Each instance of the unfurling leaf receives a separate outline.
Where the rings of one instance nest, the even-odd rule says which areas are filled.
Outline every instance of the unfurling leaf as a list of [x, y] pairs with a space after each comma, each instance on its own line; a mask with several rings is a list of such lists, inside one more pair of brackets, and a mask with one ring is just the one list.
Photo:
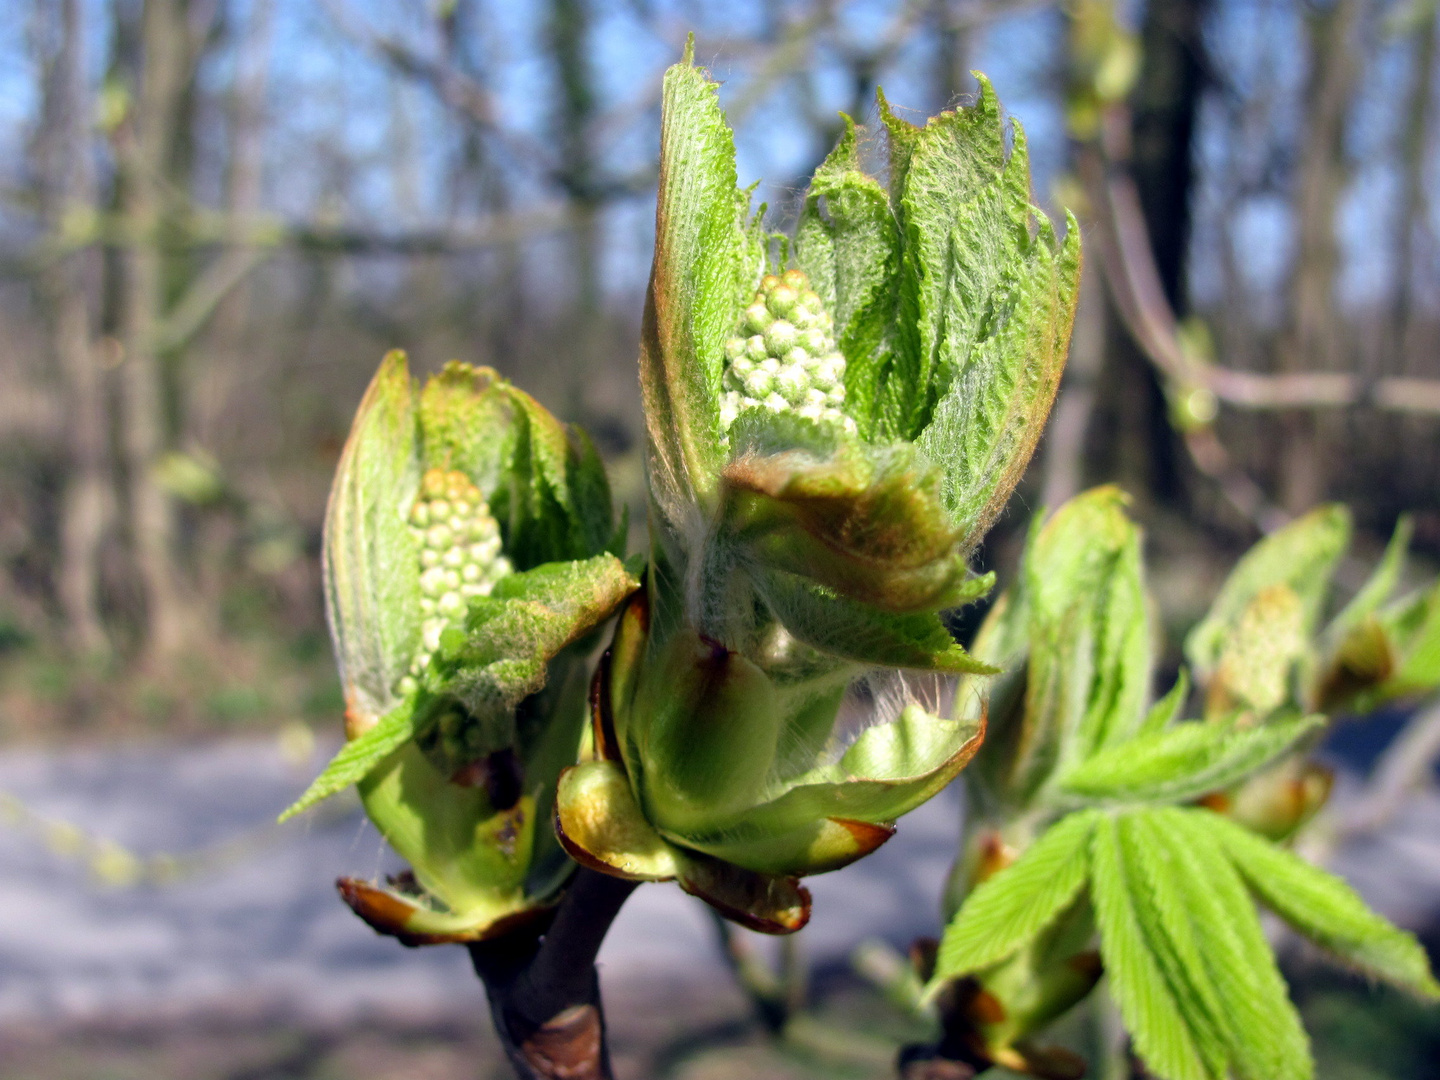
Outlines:
[[1221, 723], [1184, 723], [1153, 734], [1147, 734], [1097, 754], [1062, 774], [1058, 781], [1059, 790], [1074, 796], [1103, 803], [1154, 803], [1187, 801], [1236, 782], [1264, 767], [1323, 726], [1323, 718], [1313, 716], [1273, 722], [1262, 727], [1238, 729]]
[[976, 971], [1010, 955], [1034, 939], [1078, 896], [1088, 879], [1090, 838], [1101, 812], [1092, 810], [1070, 814], [1048, 829], [1012, 864], [977, 886], [947, 928], [939, 949], [934, 978], [935, 984]]
[[1222, 817], [1205, 822], [1258, 898], [1285, 921], [1347, 965], [1429, 997], [1440, 997], [1440, 988], [1430, 970], [1425, 951], [1414, 936], [1399, 929], [1370, 910], [1347, 883]]
[[[1031, 200], [1024, 133], [1006, 124], [988, 81], [975, 105], [944, 114], [910, 135], [882, 103], [893, 147], [888, 189], [863, 171], [852, 124], [810, 184], [794, 242], [767, 233], [736, 181], [734, 144], [712, 84], [689, 51], [664, 79], [656, 243], [642, 335], [641, 374], [648, 438], [651, 549], [645, 592], [624, 614], [603, 673], [595, 743], [633, 788], [628, 804], [668, 846], [677, 881], [730, 915], [778, 933], [795, 930], [809, 909], [793, 879], [841, 867], [884, 843], [898, 817], [941, 790], [971, 758], [984, 730], [983, 717], [956, 708], [950, 674], [989, 672], [951, 638], [944, 612], [979, 598], [992, 581], [972, 574], [966, 561], [1028, 463], [1061, 376], [1081, 266], [1079, 230], [1071, 219], [1063, 243]], [[614, 851], [590, 851], [594, 864], [621, 874], [639, 858], [617, 841]], [[566, 817], [581, 806], [561, 802], [560, 826], [567, 837], [609, 835]], [[857, 719], [858, 731], [840, 726], [842, 712]]]
[[1091, 852], [1092, 886], [1102, 956], [1109, 986], [1140, 1057], [1155, 1074], [1168, 1080], [1224, 1080], [1223, 1049], [1207, 1023], [1198, 1019], [1181, 1003], [1185, 988], [1174, 987], [1151, 944], [1138, 907], [1141, 885], [1123, 850], [1116, 821], [1105, 816], [1094, 830]]
[[1185, 644], [1185, 653], [1198, 678], [1205, 682], [1219, 661], [1225, 640], [1254, 598], [1264, 589], [1278, 585], [1288, 586], [1300, 601], [1302, 630], [1307, 639], [1315, 633], [1329, 591], [1330, 579], [1336, 563], [1349, 545], [1351, 528], [1349, 512], [1343, 506], [1331, 505], [1319, 508], [1265, 538], [1242, 558], [1223, 586], [1204, 619], [1190, 632]]

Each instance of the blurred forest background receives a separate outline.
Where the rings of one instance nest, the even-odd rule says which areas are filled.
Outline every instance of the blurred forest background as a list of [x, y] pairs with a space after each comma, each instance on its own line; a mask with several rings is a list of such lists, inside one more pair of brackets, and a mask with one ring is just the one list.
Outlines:
[[[847, 114], [873, 121], [875, 89], [916, 120], [965, 99], [982, 69], [1029, 134], [1038, 203], [1076, 211], [1085, 232], [1087, 269], [1068, 373], [1034, 465], [980, 559], [1007, 576], [1031, 514], [1097, 482], [1117, 481], [1134, 494], [1172, 655], [1237, 555], [1263, 534], [1323, 499], [1351, 504], [1361, 536], [1341, 584], [1356, 587], [1403, 512], [1415, 515], [1414, 577], [1427, 580], [1440, 562], [1440, 93], [1435, 0], [0, 0], [0, 737], [11, 787], [45, 772], [25, 744], [106, 744], [93, 773], [54, 771], [57, 792], [80, 788], [150, 842], [113, 772], [116, 739], [276, 731], [304, 762], [318, 733], [337, 739], [341, 704], [321, 608], [318, 561], [325, 494], [354, 410], [384, 351], [401, 346], [424, 373], [452, 358], [492, 365], [597, 438], [642, 543], [643, 471], [636, 351], [652, 239], [661, 75], [693, 29], [737, 134], [741, 175], [783, 227]], [[0, 1068], [22, 1077], [464, 1077], [493, 1049], [476, 1025], [396, 1034], [381, 1024], [293, 1041], [286, 1019], [227, 1034], [193, 1026], [118, 1041], [127, 1072], [61, 1027], [27, 1049], [13, 1023], [0, 1043]], [[1440, 1040], [1435, 1011], [1310, 972], [1302, 999], [1326, 1077], [1433, 1076]], [[113, 964], [115, 985], [140, 994], [151, 941], [117, 916], [111, 961], [89, 914], [69, 936], [87, 971]], [[191, 920], [246, 949], [298, 950], [300, 906], [279, 909], [272, 942], [251, 909], [196, 905]], [[13, 854], [0, 884], [43, 913], [68, 911], [46, 877]], [[281, 772], [270, 788], [237, 771], [246, 821], [269, 820], [304, 777]], [[678, 1000], [616, 1014], [658, 1028], [683, 1013], [682, 1046], [712, 1003]], [[863, 1027], [886, 1007], [846, 975], [835, 1029]], [[328, 835], [316, 825], [290, 834], [320, 910], [341, 913], [302, 845]], [[833, 1068], [772, 1073], [730, 1058], [703, 1076], [842, 1076]], [[152, 802], [178, 771], [159, 753], [152, 780], [126, 782]], [[139, 890], [100, 903], [166, 912], [164, 895]], [[50, 923], [0, 926], [10, 956]], [[225, 802], [211, 772], [201, 770], [189, 806]], [[258, 1055], [277, 1064], [217, 1071], [196, 1061]], [[705, 1031], [750, 1032], [743, 1001]], [[47, 844], [74, 855], [79, 833], [50, 830]], [[365, 854], [343, 837], [335, 843], [349, 873]], [[6, 794], [0, 821], [23, 821], [28, 810]], [[196, 844], [190, 833], [159, 831], [154, 844]], [[893, 1038], [869, 1073], [889, 1075]], [[250, 903], [225, 877], [214, 892]], [[347, 920], [345, 946], [370, 939]], [[215, 837], [238, 827], [216, 810]]]
[[1228, 558], [1279, 522], [1325, 498], [1348, 501], [1375, 548], [1404, 509], [1415, 512], [1421, 559], [1440, 556], [1440, 155], [1435, 0], [783, 0], [710, 3], [672, 0], [9, 0], [0, 30], [0, 734], [25, 737], [333, 720], [339, 709], [320, 609], [317, 556], [325, 490], [354, 408], [384, 349], [403, 346], [423, 371], [453, 357], [494, 366], [598, 438], [623, 499], [642, 498], [635, 349], [652, 233], [659, 79], [693, 27], [738, 132], [741, 171], [782, 224], [840, 128], [839, 111], [873, 119], [876, 86], [917, 119], [964, 98], [983, 69], [1032, 139], [1037, 201], [1077, 211], [1087, 234], [1088, 277], [1068, 377], [1040, 454], [987, 559], [1002, 560], [1031, 511], [1097, 481], [1122, 482], [1150, 527], [1167, 615], [1176, 624], [1199, 613]]

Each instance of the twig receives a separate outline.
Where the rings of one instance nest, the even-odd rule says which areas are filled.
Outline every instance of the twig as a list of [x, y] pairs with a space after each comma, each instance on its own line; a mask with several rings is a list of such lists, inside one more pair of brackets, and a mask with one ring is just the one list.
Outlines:
[[269, 256], [269, 252], [261, 248], [236, 247], [228, 249], [194, 282], [156, 330], [154, 347], [161, 352], [168, 352], [186, 344], [202, 327], [229, 293]]
[[538, 940], [531, 934], [512, 935], [469, 946], [473, 967], [484, 984], [494, 1025], [506, 1054], [520, 1080], [612, 1080], [603, 1008], [595, 960], [607, 931], [636, 884], [583, 868], [578, 869], [549, 929]]
[[1118, 309], [1143, 353], [1163, 374], [1187, 389], [1206, 389], [1219, 400], [1236, 407], [1257, 410], [1365, 406], [1424, 415], [1440, 415], [1440, 381], [1405, 377], [1385, 377], [1369, 381], [1344, 373], [1259, 374], [1198, 362], [1184, 351], [1176, 332], [1176, 319], [1161, 286], [1137, 188], [1127, 168], [1129, 109], [1118, 104], [1107, 107], [1099, 143], [1081, 157], [1081, 172], [1102, 230], [1102, 260]]
[[[1090, 196], [1092, 211], [1098, 219], [1101, 261], [1115, 306], [1141, 353], [1174, 384], [1189, 389], [1204, 387], [1201, 370], [1179, 343], [1175, 316], [1162, 286], [1135, 182], [1123, 166], [1129, 159], [1129, 111], [1116, 104], [1107, 109], [1100, 141], [1082, 146], [1077, 153], [1078, 170]], [[1209, 425], [1192, 425], [1182, 433], [1186, 451], [1197, 470], [1215, 483], [1222, 497], [1238, 513], [1265, 534], [1285, 525], [1289, 516], [1270, 502], [1261, 489], [1231, 458]]]

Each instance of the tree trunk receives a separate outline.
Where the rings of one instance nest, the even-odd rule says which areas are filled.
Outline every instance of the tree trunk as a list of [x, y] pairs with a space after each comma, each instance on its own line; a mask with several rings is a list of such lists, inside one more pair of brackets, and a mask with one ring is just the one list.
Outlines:
[[[1292, 281], [1290, 332], [1280, 358], [1283, 370], [1333, 371], [1341, 357], [1341, 323], [1337, 314], [1335, 289], [1340, 251], [1335, 229], [1337, 208], [1346, 180], [1344, 133], [1347, 110], [1360, 76], [1361, 60], [1357, 36], [1364, 0], [1335, 0], [1332, 6], [1314, 11], [1309, 24], [1310, 72], [1307, 84], [1295, 203], [1298, 232], [1297, 255]], [[1319, 416], [1296, 414], [1290, 420], [1281, 462], [1280, 499], [1286, 510], [1297, 514], [1318, 502], [1324, 495], [1326, 480]]]
[[[1152, 0], [1146, 5], [1141, 28], [1142, 65], [1131, 99], [1131, 164], [1162, 285], [1172, 308], [1182, 317], [1188, 307], [1186, 273], [1191, 223], [1192, 145], [1205, 80], [1202, 35], [1209, 0]], [[1110, 308], [1106, 320], [1105, 363], [1099, 377], [1101, 408], [1111, 413], [1098, 427], [1105, 432], [1104, 446], [1092, 446], [1102, 461], [1107, 451], [1106, 471], [1137, 494], [1172, 500], [1180, 495], [1177, 436], [1169, 424], [1167, 399], [1153, 369], [1126, 332], [1119, 314]]]
[[[43, 273], [41, 287], [51, 310], [52, 351], [64, 383], [70, 465], [61, 505], [59, 562], [56, 584], [68, 645], [80, 654], [103, 654], [109, 647], [100, 612], [98, 559], [107, 519], [107, 420], [102, 372], [95, 361], [88, 299], [98, 265], [95, 251], [87, 249], [66, 255]], [[60, 0], [58, 47], [45, 78], [41, 177], [47, 226], [54, 235], [63, 231], [67, 215], [95, 208], [96, 182], [89, 158], [88, 105], [85, 82], [83, 14], [78, 0]]]
[[1431, 118], [1436, 87], [1437, 6], [1431, 5], [1414, 30], [1414, 51], [1410, 90], [1405, 108], [1400, 157], [1402, 164], [1402, 191], [1398, 209], [1395, 263], [1396, 277], [1392, 316], [1392, 337], [1396, 357], [1402, 372], [1408, 372], [1409, 323], [1414, 305], [1415, 278], [1417, 273], [1416, 236], [1424, 231], [1427, 205], [1425, 184], [1432, 129]]
[[122, 445], [127, 471], [131, 531], [136, 563], [145, 598], [145, 653], [150, 660], [163, 660], [176, 654], [185, 643], [191, 622], [176, 560], [176, 512], [171, 498], [157, 482], [155, 467], [167, 444], [161, 364], [156, 344], [163, 301], [160, 227], [164, 213], [165, 181], [177, 110], [183, 92], [189, 46], [182, 0], [146, 0], [141, 16], [138, 86], [133, 109], [117, 132], [120, 202], [128, 243], [121, 256], [118, 321], [125, 352], [122, 379], [124, 414]]

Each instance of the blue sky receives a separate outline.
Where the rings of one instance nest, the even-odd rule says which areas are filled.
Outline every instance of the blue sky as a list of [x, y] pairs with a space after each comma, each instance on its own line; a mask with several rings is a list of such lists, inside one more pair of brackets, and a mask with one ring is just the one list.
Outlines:
[[[401, 36], [423, 52], [434, 44], [424, 31], [434, 0], [274, 0], [277, 15], [272, 41], [267, 152], [267, 206], [300, 220], [341, 212], [353, 220], [383, 227], [409, 227], [447, 222], [446, 164], [455, 149], [455, 128], [428, 92], [413, 88], [396, 95], [398, 77], [336, 24], [334, 10], [354, 24]], [[648, 22], [628, 0], [596, 0], [591, 46], [602, 111], [646, 100], [661, 70], [675, 58], [685, 28], [698, 30], [700, 57], [723, 83], [722, 101], [732, 103], [746, 95], [754, 67], [720, 43], [757, 34], [774, 6], [753, 0], [717, 3], [654, 0]], [[1409, 56], [1403, 45], [1383, 49], [1355, 104], [1354, 177], [1342, 210], [1343, 293], [1353, 304], [1381, 296], [1389, 284], [1388, 246], [1396, 187], [1390, 146]], [[1037, 198], [1046, 205], [1064, 161], [1063, 124], [1053, 91], [1064, 46], [1062, 22], [1054, 9], [1032, 8], [994, 22], [970, 38], [970, 65], [988, 72], [1009, 112], [1023, 120], [1031, 141]], [[1292, 110], [1273, 116], [1277, 143], [1291, 132], [1304, 80], [1301, 13], [1291, 0], [1221, 0], [1211, 31], [1212, 47], [1226, 59], [1225, 75], [1244, 92], [1273, 86]], [[543, 49], [545, 4], [483, 0], [485, 37], [478, 45], [508, 126], [543, 141], [551, 107], [551, 78]], [[806, 121], [793, 115], [793, 82], [783, 82], [746, 112], [736, 131], [741, 181], [763, 180], [758, 197], [774, 206], [792, 198], [801, 175], [823, 152]], [[1201, 220], [1227, 223], [1256, 293], [1277, 289], [1289, 266], [1293, 225], [1286, 199], [1262, 192], [1238, 206], [1206, 203], [1202, 191]], [[0, 167], [14, 178], [37, 102], [33, 62], [28, 50], [30, 0], [9, 0], [0, 19]], [[628, 300], [644, 281], [651, 202], [638, 196], [608, 215], [610, 290]], [[925, 115], [947, 103], [933, 100], [935, 41], [923, 32], [914, 36], [880, 77], [892, 103]], [[642, 168], [655, 152], [654, 111], [639, 114], [608, 135], [603, 154], [618, 174]], [[839, 7], [842, 39], [862, 43], [876, 40], [903, 9], [896, 0], [854, 0]], [[806, 62], [819, 113], [847, 108], [851, 91], [829, 48], [821, 47]], [[97, 82], [108, 43], [107, 14], [111, 0], [84, 0], [90, 25], [90, 60]], [[1212, 109], [1200, 148], [1200, 161], [1221, 160], [1235, 148], [1222, 116]], [[1196, 288], [1214, 291], [1214, 250], [1202, 237], [1196, 253]], [[234, 56], [221, 53], [204, 73], [203, 85], [218, 94], [232, 77]], [[518, 204], [555, 197], [539, 182], [514, 185]], [[396, 196], [401, 177], [413, 180], [417, 202], [407, 216]], [[240, 0], [235, 12], [243, 19], [256, 0]], [[221, 117], [215, 113], [206, 128], [216, 138]], [[218, 174], [203, 186], [218, 191]]]

